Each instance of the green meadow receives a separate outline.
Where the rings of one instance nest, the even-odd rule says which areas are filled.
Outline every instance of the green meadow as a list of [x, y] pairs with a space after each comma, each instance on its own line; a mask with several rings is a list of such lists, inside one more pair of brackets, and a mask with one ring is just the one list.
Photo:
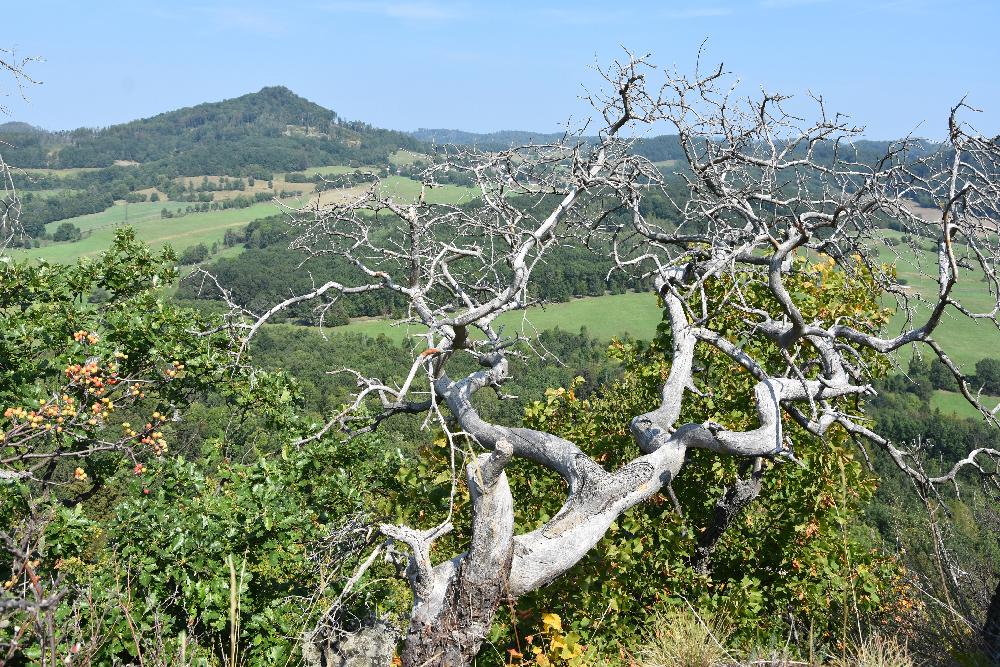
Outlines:
[[327, 176], [348, 174], [357, 171], [367, 172], [369, 173], [373, 171], [373, 167], [355, 167], [344, 165], [330, 165], [328, 166], [313, 167], [302, 170], [302, 173], [310, 177], [318, 175]]
[[163, 208], [173, 211], [182, 210], [191, 204], [179, 202], [147, 203], [127, 204], [127, 224], [125, 204], [118, 203], [102, 212], [50, 223], [46, 229], [51, 232], [64, 222], [70, 222], [78, 226], [84, 234], [84, 238], [76, 242], [54, 243], [37, 248], [14, 251], [13, 255], [19, 258], [44, 259], [54, 263], [70, 263], [81, 257], [93, 256], [108, 248], [117, 229], [126, 224], [135, 228], [138, 237], [158, 248], [168, 243], [178, 250], [199, 243], [210, 245], [215, 242], [221, 242], [226, 229], [241, 227], [255, 219], [276, 214], [278, 210], [274, 203], [264, 202], [245, 208], [192, 213], [179, 217], [163, 219], [160, 213]]
[[[967, 373], [973, 373], [975, 362], [985, 357], [992, 356], [1000, 357], [1000, 330], [987, 319], [973, 320], [963, 315], [954, 308], [948, 308], [934, 336], [942, 345], [951, 358]], [[920, 296], [932, 301], [936, 298], [937, 288], [936, 272], [937, 268], [935, 253], [929, 251], [929, 240], [922, 240], [925, 249], [916, 255], [904, 245], [880, 248], [881, 262], [896, 266], [897, 276], [905, 280], [908, 293], [915, 299]], [[974, 311], [985, 312], [991, 310], [995, 305], [994, 297], [988, 292], [986, 283], [980, 281], [973, 273], [966, 272], [954, 289], [954, 294], [968, 308]], [[898, 332], [904, 321], [903, 312], [898, 312], [890, 324], [889, 334]], [[918, 323], [923, 323], [929, 312], [929, 308], [921, 303], [916, 310]], [[898, 238], [900, 234], [887, 231], [887, 236]], [[909, 358], [908, 350], [903, 349], [903, 353]]]
[[[480, 195], [479, 190], [473, 187], [446, 184], [426, 190], [426, 202], [434, 204], [458, 204], [471, 201]], [[397, 197], [405, 201], [415, 201], [420, 197], [421, 183], [413, 179], [400, 176], [389, 176], [382, 179], [383, 193]]]
[[[655, 294], [643, 292], [580, 298], [567, 302], [533, 307], [522, 313], [507, 313], [499, 318], [499, 322], [506, 333], [523, 332], [529, 336], [536, 331], [549, 330], [560, 328], [576, 332], [583, 328], [592, 336], [602, 340], [607, 340], [627, 334], [635, 338], [652, 339], [662, 318]], [[325, 329], [326, 333], [333, 335], [347, 333], [363, 334], [372, 337], [383, 335], [397, 342], [420, 335], [425, 329], [414, 325], [397, 325], [387, 319], [357, 319], [349, 324]], [[274, 327], [292, 327], [297, 325], [278, 324]]]
[[[1000, 330], [987, 319], [972, 320], [953, 308], [949, 308], [944, 314], [934, 336], [952, 360], [956, 362], [967, 376], [974, 374], [976, 362], [985, 357], [1000, 357]], [[904, 279], [911, 298], [921, 297], [933, 301], [936, 297], [938, 286], [936, 278], [936, 253], [931, 249], [929, 240], [921, 240], [924, 249], [916, 253], [904, 245], [879, 248], [881, 262], [895, 266], [898, 277]], [[966, 272], [964, 283], [961, 279], [954, 289], [954, 295], [969, 309], [979, 312], [987, 312], [995, 306], [994, 297], [989, 294], [986, 283], [978, 281], [974, 273]], [[936, 390], [931, 401], [932, 406], [944, 412], [967, 417], [976, 417], [980, 415], [960, 393]], [[887, 334], [892, 335], [899, 332], [904, 323], [903, 313], [898, 311], [891, 321]], [[897, 362], [905, 368], [915, 348], [906, 347], [896, 353]], [[925, 303], [916, 307], [915, 325], [922, 324], [928, 316], [929, 308]], [[983, 396], [983, 404], [990, 409], [999, 402], [1000, 398]], [[917, 351], [926, 357], [934, 353], [924, 346], [917, 346]], [[899, 238], [902, 234], [886, 231], [886, 237]]]
[[[161, 218], [161, 210], [180, 212], [192, 204], [187, 202], [162, 201], [125, 204], [121, 201], [104, 211], [49, 223], [46, 228], [50, 234], [61, 224], [68, 222], [78, 226], [85, 236], [79, 242], [49, 243], [38, 248], [12, 251], [17, 258], [44, 259], [54, 263], [70, 263], [81, 257], [94, 256], [109, 246], [117, 228], [126, 224], [135, 227], [138, 237], [156, 247], [169, 243], [177, 250], [200, 243], [208, 245], [222, 241], [226, 229], [242, 227], [254, 219], [275, 215], [280, 209], [272, 202], [262, 202], [246, 208], [191, 213], [173, 218]], [[383, 191], [404, 201], [415, 201], [420, 194], [420, 183], [406, 177], [390, 176], [383, 179]], [[478, 192], [472, 188], [450, 185], [445, 185], [428, 191], [427, 200], [432, 203], [459, 203], [473, 199]], [[354, 171], [350, 167], [332, 166], [312, 169], [306, 172], [333, 174]], [[286, 200], [289, 206], [304, 206], [309, 198], [305, 197]]]

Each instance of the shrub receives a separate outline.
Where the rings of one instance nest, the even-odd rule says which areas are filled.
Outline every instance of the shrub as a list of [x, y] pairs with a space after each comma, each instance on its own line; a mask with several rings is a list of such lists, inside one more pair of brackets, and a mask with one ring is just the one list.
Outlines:
[[75, 225], [68, 222], [63, 222], [57, 229], [53, 235], [53, 240], [58, 242], [65, 241], [78, 241], [82, 236], [81, 230]]
[[977, 383], [981, 385], [986, 393], [996, 395], [1000, 394], [1000, 359], [990, 358], [985, 358], [980, 360], [976, 364], [976, 369], [975, 378]]
[[206, 260], [209, 256], [209, 249], [203, 242], [199, 244], [185, 248], [180, 257], [180, 264], [185, 265], [197, 264]]

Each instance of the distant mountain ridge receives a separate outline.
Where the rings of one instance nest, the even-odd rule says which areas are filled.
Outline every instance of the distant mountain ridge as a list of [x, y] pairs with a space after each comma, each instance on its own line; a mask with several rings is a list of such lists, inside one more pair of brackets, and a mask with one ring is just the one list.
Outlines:
[[421, 141], [439, 144], [474, 145], [486, 150], [500, 150], [520, 145], [547, 143], [558, 141], [564, 137], [564, 133], [545, 133], [517, 130], [504, 130], [487, 133], [476, 133], [454, 129], [435, 129], [421, 128], [408, 134]]
[[[476, 133], [453, 129], [432, 129], [422, 128], [409, 133], [415, 138], [426, 143], [464, 145], [475, 146], [480, 149], [490, 151], [503, 150], [519, 145], [553, 143], [562, 140], [566, 135], [562, 133], [548, 133], [517, 130], [504, 130], [487, 133]], [[684, 155], [676, 135], [662, 135], [654, 137], [636, 139], [635, 152], [657, 162], [683, 159]], [[598, 139], [593, 136], [582, 136], [581, 140], [592, 143]]]
[[[549, 133], [518, 130], [505, 130], [486, 133], [477, 133], [454, 129], [435, 129], [421, 128], [408, 134], [426, 143], [474, 146], [482, 150], [491, 151], [505, 150], [515, 146], [557, 142], [565, 137], [565, 133]], [[633, 150], [637, 154], [656, 162], [685, 161], [686, 157], [677, 135], [667, 134], [636, 139]], [[884, 156], [894, 141], [859, 139], [853, 143], [859, 160], [872, 164]], [[912, 146], [914, 155], [926, 155], [938, 149], [940, 145], [924, 140], [918, 140]], [[814, 145], [815, 157], [820, 160], [832, 160], [833, 144], [828, 142]], [[592, 143], [598, 139], [594, 136], [582, 136], [581, 140]]]
[[117, 162], [157, 163], [160, 172], [180, 175], [217, 174], [241, 175], [276, 170], [297, 170], [319, 165], [384, 162], [392, 152], [401, 149], [420, 150], [421, 142], [404, 133], [374, 128], [364, 123], [344, 121], [334, 112], [297, 95], [283, 86], [273, 86], [239, 97], [196, 105], [101, 129], [86, 129], [49, 133], [24, 123], [6, 123], [0, 127], [0, 136], [14, 148], [4, 148], [5, 160], [22, 168], [110, 167]]
[[[430, 144], [474, 145], [484, 150], [502, 150], [516, 145], [548, 143], [563, 139], [563, 133], [509, 130], [481, 133], [452, 129], [419, 129], [410, 133], [376, 128], [365, 123], [344, 121], [337, 113], [299, 96], [284, 86], [270, 86], [253, 93], [216, 102], [208, 102], [105, 128], [50, 132], [23, 122], [0, 123], [0, 149], [6, 162], [25, 168], [109, 167], [138, 163], [148, 175], [191, 176], [203, 175], [260, 176], [278, 171], [298, 171], [310, 167], [335, 164], [360, 165], [387, 165], [389, 155], [400, 149], [422, 152], [430, 151]], [[675, 134], [636, 139], [635, 152], [655, 162], [684, 161], [685, 155]], [[878, 159], [890, 142], [860, 140], [856, 145], [865, 158]], [[594, 141], [595, 137], [583, 137], [583, 141]]]

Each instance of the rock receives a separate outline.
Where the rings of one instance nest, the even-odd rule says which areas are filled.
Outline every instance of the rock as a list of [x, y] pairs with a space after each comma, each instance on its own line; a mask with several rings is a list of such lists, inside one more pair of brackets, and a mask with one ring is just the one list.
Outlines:
[[372, 619], [355, 631], [336, 630], [331, 632], [322, 626], [307, 634], [303, 639], [302, 652], [304, 664], [308, 667], [390, 667], [399, 637], [399, 631], [390, 624], [381, 619]]

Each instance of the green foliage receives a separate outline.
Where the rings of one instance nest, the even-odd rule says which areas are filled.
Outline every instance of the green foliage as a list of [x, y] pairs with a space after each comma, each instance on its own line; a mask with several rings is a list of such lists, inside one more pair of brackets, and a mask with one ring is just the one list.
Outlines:
[[[45, 399], [65, 383], [67, 366], [89, 359], [101, 367], [119, 366], [119, 376], [128, 377], [156, 372], [160, 380], [149, 385], [163, 391], [166, 402], [180, 397], [192, 382], [203, 386], [211, 381], [213, 369], [219, 368], [228, 341], [218, 336], [197, 336], [200, 318], [196, 311], [177, 307], [163, 298], [160, 288], [175, 280], [175, 255], [168, 249], [156, 254], [136, 239], [131, 229], [119, 230], [113, 246], [97, 260], [81, 260], [74, 266], [10, 261], [9, 257], [0, 262], [0, 308], [6, 325], [0, 329], [0, 404], [10, 405]], [[181, 359], [189, 371], [170, 378], [166, 367]], [[104, 296], [100, 305], [90, 303], [88, 297], [99, 290]], [[176, 389], [170, 386], [177, 379]]]
[[[388, 514], [386, 480], [392, 480], [400, 457], [378, 437], [360, 438], [345, 444], [320, 439], [296, 447], [290, 443], [311, 425], [300, 420], [301, 399], [298, 390], [283, 374], [234, 363], [227, 335], [198, 333], [212, 328], [198, 312], [164, 300], [159, 286], [173, 281], [175, 257], [170, 250], [155, 255], [126, 228], [101, 258], [66, 267], [5, 261], [0, 266], [0, 311], [8, 325], [0, 329], [0, 406], [10, 407], [0, 419], [3, 455], [8, 466], [29, 447], [33, 456], [56, 455], [45, 478], [60, 482], [54, 493], [43, 494], [30, 482], [0, 485], [0, 520], [13, 531], [33, 520], [46, 526], [31, 569], [44, 582], [60, 578], [66, 594], [57, 611], [58, 621], [78, 628], [58, 636], [57, 654], [64, 655], [81, 635], [101, 638], [86, 650], [98, 665], [128, 661], [155, 650], [173, 664], [179, 651], [220, 664], [219, 647], [230, 643], [231, 568], [241, 571], [239, 653], [249, 666], [282, 663], [294, 655], [301, 632], [330, 605], [341, 581], [334, 567], [352, 568], [350, 557], [333, 563], [318, 547], [331, 531], [351, 516]], [[367, 603], [399, 608], [403, 583], [367, 588]], [[21, 586], [21, 575], [4, 563], [0, 577]], [[0, 643], [8, 641], [19, 622], [0, 627]], [[30, 634], [20, 639], [29, 658], [34, 654]], [[90, 451], [92, 442], [116, 445]], [[100, 305], [87, 298], [100, 290]]]
[[[0, 573], [10, 588], [51, 581], [72, 571], [62, 565], [81, 565], [102, 546], [103, 534], [85, 511], [70, 508], [82, 503], [100, 518], [112, 514], [128, 486], [120, 483], [123, 475], [141, 476], [158, 462], [172, 444], [174, 421], [197, 395], [210, 391], [229, 403], [231, 412], [250, 411], [258, 420], [282, 427], [281, 411], [270, 411], [259, 403], [262, 394], [283, 411], [292, 397], [281, 377], [233, 367], [229, 339], [224, 333], [199, 333], [211, 328], [198, 312], [165, 300], [161, 288], [174, 280], [176, 258], [170, 249], [155, 253], [136, 239], [131, 229], [122, 229], [111, 248], [96, 260], [82, 260], [73, 266], [21, 263], [3, 257], [0, 267], [0, 399], [0, 452], [6, 473], [22, 476], [22, 482], [0, 486], [5, 529], [27, 536], [47, 523], [47, 538], [33, 546], [34, 565], [3, 562]], [[83, 622], [92, 608], [72, 594], [55, 610], [60, 623]], [[91, 593], [99, 597], [122, 589], [121, 579], [109, 579]], [[0, 628], [4, 645], [24, 620]], [[31, 651], [31, 633], [19, 638]], [[61, 637], [71, 643], [72, 633]]]
[[985, 392], [994, 395], [1000, 395], [1000, 359], [992, 358], [985, 358], [978, 361], [976, 364], [975, 380], [977, 384], [981, 385]]
[[59, 242], [64, 241], [75, 241], [81, 239], [81, 233], [80, 229], [71, 223], [66, 223], [60, 224], [53, 235], [53, 241]]
[[208, 258], [210, 253], [207, 245], [203, 243], [196, 244], [198, 245], [189, 246], [182, 251], [178, 262], [183, 265], [188, 265], [197, 264], [204, 261]]
[[[227, 560], [231, 558], [241, 572], [239, 591], [239, 653], [248, 665], [274, 665], [293, 659], [299, 639], [337, 595], [342, 580], [331, 577], [331, 569], [316, 548], [332, 529], [355, 513], [378, 510], [384, 480], [391, 479], [397, 458], [387, 453], [376, 438], [366, 438], [344, 445], [323, 440], [300, 447], [282, 446], [277, 456], [259, 456], [248, 465], [228, 460], [220, 443], [205, 448], [195, 461], [179, 457], [158, 460], [140, 468], [123, 468], [107, 484], [116, 491], [112, 507], [87, 504], [55, 508], [55, 519], [49, 524], [39, 572], [60, 572], [69, 588], [88, 592], [90, 603], [80, 623], [85, 631], [99, 631], [103, 640], [93, 658], [100, 665], [139, 657], [145, 641], [160, 641], [165, 665], [175, 662], [184, 635], [195, 644], [187, 649], [189, 658], [205, 657], [212, 664], [221, 664], [218, 647], [229, 644], [231, 584]], [[367, 603], [399, 607], [405, 584], [386, 581], [367, 588]], [[352, 560], [336, 564], [349, 570]]]

